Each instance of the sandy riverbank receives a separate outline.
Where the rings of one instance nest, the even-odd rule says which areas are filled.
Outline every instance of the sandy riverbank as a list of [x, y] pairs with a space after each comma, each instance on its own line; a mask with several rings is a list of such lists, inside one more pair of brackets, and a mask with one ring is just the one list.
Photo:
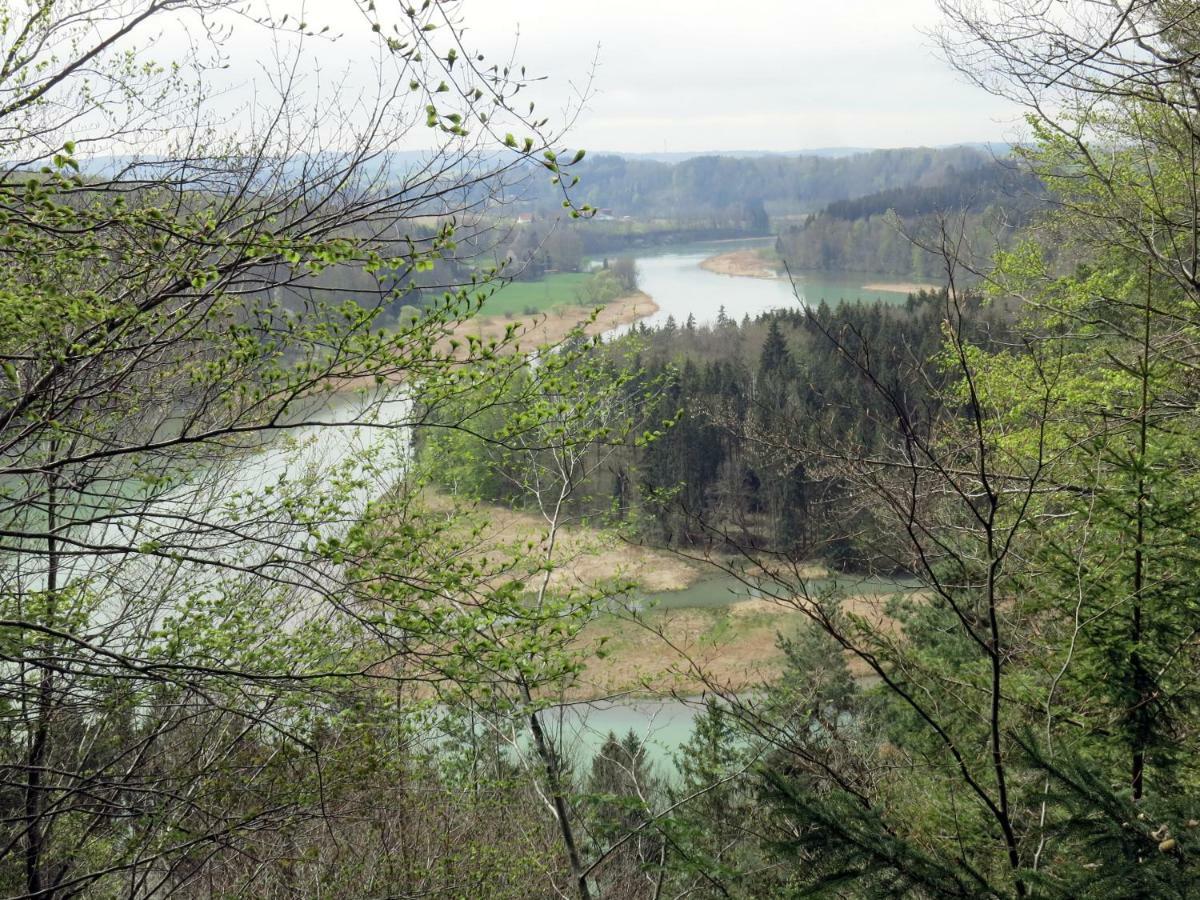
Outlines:
[[779, 277], [778, 271], [768, 264], [761, 254], [755, 250], [742, 249], [713, 256], [701, 262], [700, 267], [713, 273], [732, 276], [774, 279]]
[[[783, 276], [757, 251], [742, 249], [736, 251], [715, 255], [701, 262], [700, 267], [713, 273], [730, 276], [775, 279]], [[898, 281], [879, 281], [861, 285], [862, 290], [867, 291], [906, 294], [913, 294], [922, 291], [937, 291], [939, 287], [933, 283]]]
[[[514, 327], [513, 334], [507, 345], [511, 352], [517, 348], [531, 350], [539, 346], [561, 342], [573, 329], [589, 321], [594, 307], [570, 304], [561, 306], [544, 313], [526, 317], [479, 316], [460, 322], [438, 342], [437, 349], [443, 353], [450, 353], [452, 340], [459, 345], [454, 357], [461, 359], [466, 357], [469, 336], [473, 336], [485, 343], [503, 341], [509, 328]], [[620, 326], [630, 324], [651, 315], [658, 310], [658, 306], [648, 294], [638, 291], [614, 300], [602, 307], [594, 320], [583, 327], [587, 335], [603, 334]], [[364, 376], [336, 381], [335, 392], [348, 392], [375, 387], [375, 378]], [[398, 375], [388, 380], [398, 383], [403, 379]]]
[[[592, 699], [631, 691], [660, 695], [695, 695], [709, 687], [699, 673], [733, 691], [753, 689], [781, 675], [787, 660], [777, 641], [778, 635], [793, 636], [804, 621], [804, 602], [784, 603], [758, 599], [716, 607], [651, 610], [601, 615], [583, 628], [575, 646], [583, 655], [584, 668], [564, 692], [570, 699]], [[551, 589], [562, 591], [571, 588], [586, 591], [610, 579], [634, 581], [646, 593], [682, 590], [713, 573], [705, 565], [666, 550], [627, 544], [611, 533], [574, 523], [560, 531], [555, 548], [555, 567], [550, 579]], [[464, 552], [486, 567], [506, 560], [516, 548], [545, 552], [546, 521], [528, 512], [487, 504], [474, 506], [478, 517], [463, 525]], [[859, 615], [879, 620], [886, 597], [848, 597], [843, 607]], [[430, 489], [423, 496], [429, 511], [449, 513], [454, 505], [448, 496]], [[819, 578], [829, 574], [822, 565], [806, 568], [805, 576]], [[848, 660], [855, 675], [867, 672], [858, 660]]]
[[939, 290], [938, 286], [931, 283], [903, 282], [878, 282], [863, 285], [861, 289], [866, 290], [910, 294], [917, 293], [922, 290], [929, 291], [935, 291]]
[[[614, 611], [602, 614], [587, 624], [575, 639], [574, 647], [581, 655], [583, 670], [562, 690], [565, 699], [587, 700], [626, 694], [695, 696], [715, 685], [734, 692], [752, 690], [779, 677], [787, 667], [786, 655], [778, 644], [778, 636], [794, 637], [807, 620], [805, 600], [798, 598], [791, 602], [749, 598], [723, 606]], [[645, 593], [682, 590], [711, 575], [711, 570], [698, 561], [684, 559], [670, 551], [625, 543], [615, 535], [576, 522], [563, 528], [556, 541], [551, 590], [588, 590], [613, 579], [636, 582]], [[452, 538], [463, 541], [458, 553], [485, 568], [498, 567], [495, 586], [517, 576], [502, 565], [517, 552], [545, 552], [546, 522], [529, 512], [485, 504], [474, 504], [474, 513], [456, 527]], [[888, 598], [882, 594], [845, 597], [841, 608], [888, 630], [895, 628], [884, 612]], [[426, 490], [422, 503], [429, 514], [451, 514], [455, 503], [441, 492]], [[863, 661], [846, 654], [851, 674], [860, 677], [872, 674]], [[829, 574], [824, 567], [813, 565], [804, 576], [818, 578]]]
[[[454, 330], [453, 337], [461, 341], [468, 336], [476, 336], [485, 342], [503, 339], [507, 329], [515, 323], [517, 342], [522, 348], [531, 348], [538, 345], [556, 343], [562, 340], [575, 328], [586, 323], [593, 311], [593, 307], [570, 304], [561, 306], [544, 313], [528, 317], [480, 316], [461, 323]], [[633, 323], [658, 311], [658, 306], [648, 294], [639, 291], [616, 299], [601, 308], [595, 320], [585, 326], [584, 330], [587, 335], [602, 334], [620, 326]]]

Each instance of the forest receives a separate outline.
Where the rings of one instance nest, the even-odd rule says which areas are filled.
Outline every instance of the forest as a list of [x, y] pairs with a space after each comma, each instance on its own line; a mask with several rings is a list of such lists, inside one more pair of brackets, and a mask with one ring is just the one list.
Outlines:
[[[679, 418], [658, 439], [617, 448], [596, 448], [596, 463], [569, 499], [573, 516], [609, 519], [639, 541], [703, 553], [740, 547], [827, 562], [838, 569], [904, 571], [911, 565], [888, 540], [888, 528], [853, 498], [854, 486], [831, 460], [819, 458], [848, 440], [872, 453], [886, 450], [893, 401], [857, 377], [856, 356], [871, 348], [876, 375], [883, 385], [904, 385], [902, 408], [906, 416], [936, 414], [946, 402], [947, 379], [937, 362], [947, 296], [945, 292], [912, 294], [904, 305], [851, 303], [768, 313], [739, 323], [723, 314], [713, 326], [673, 322], [652, 329], [642, 324], [607, 348], [611, 370], [637, 372], [627, 389], [630, 399], [641, 398], [640, 430]], [[501, 448], [505, 417], [489, 413], [476, 420], [471, 431], [434, 434], [422, 448], [444, 488], [478, 501], [521, 504], [520, 461]], [[990, 350], [1013, 338], [1013, 309], [1000, 303], [984, 307], [976, 296], [965, 309], [962, 326], [974, 345]]]
[[[908, 185], [936, 184], [955, 171], [966, 172], [983, 167], [992, 159], [986, 152], [968, 147], [877, 150], [840, 157], [817, 156], [759, 157], [699, 156], [672, 163], [607, 154], [590, 155], [580, 163], [580, 200], [615, 212], [643, 217], [688, 220], [720, 219], [721, 215], [734, 214], [750, 205], [763, 208], [772, 216], [814, 212], [831, 203]], [[544, 188], [530, 197], [533, 202], [545, 196]]]
[[[1191, 898], [1200, 879], [1200, 470], [1200, 169], [1200, 5], [1190, 1], [939, 2], [938, 56], [963, 79], [1020, 107], [1031, 132], [1001, 160], [969, 147], [652, 161], [574, 150], [577, 107], [546, 114], [528, 99], [542, 77], [481, 49], [460, 4], [345, 5], [347, 73], [371, 60], [369, 79], [326, 80], [335, 43], [319, 22], [216, 0], [60, 0], [2, 7], [0, 46], [0, 895], [15, 898], [885, 898]], [[932, 284], [893, 301], [793, 302], [749, 315], [738, 301], [779, 278], [705, 273], [679, 241], [750, 234], [805, 267], [919, 276]], [[657, 315], [649, 292], [662, 260], [719, 283], [731, 300], [714, 319]], [[232, 113], [231, 35], [252, 35], [270, 72]], [[181, 24], [189, 36], [170, 63], [153, 54]], [[617, 249], [654, 243], [640, 268]]]
[[1047, 204], [1042, 181], [1015, 159], [1001, 159], [965, 172], [949, 171], [943, 180], [933, 184], [914, 184], [832, 203], [818, 213], [780, 229], [775, 248], [776, 255], [794, 269], [841, 270], [882, 273], [920, 279], [939, 275], [944, 265], [939, 253], [947, 229], [963, 241], [957, 256], [965, 269], [985, 270], [998, 251], [1013, 246], [1039, 210]]

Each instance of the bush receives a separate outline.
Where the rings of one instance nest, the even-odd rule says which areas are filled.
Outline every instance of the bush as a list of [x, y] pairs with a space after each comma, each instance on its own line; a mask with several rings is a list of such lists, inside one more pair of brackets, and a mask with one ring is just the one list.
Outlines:
[[616, 279], [625, 294], [638, 290], [638, 272], [634, 258], [629, 257], [623, 257], [612, 260], [608, 266], [608, 270]]
[[597, 271], [592, 276], [580, 289], [578, 296], [578, 301], [581, 305], [588, 306], [604, 305], [621, 296], [627, 292], [610, 268]]

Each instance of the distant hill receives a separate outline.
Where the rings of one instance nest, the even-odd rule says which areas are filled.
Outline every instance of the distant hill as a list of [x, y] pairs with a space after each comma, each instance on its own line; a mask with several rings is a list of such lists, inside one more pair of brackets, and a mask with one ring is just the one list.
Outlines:
[[[817, 212], [832, 203], [914, 185], [923, 187], [941, 184], [953, 174], [977, 170], [994, 163], [994, 154], [972, 147], [879, 149], [851, 154], [762, 154], [751, 156], [716, 154], [691, 157], [674, 162], [610, 154], [590, 155], [574, 170], [582, 179], [574, 194], [578, 200], [608, 210], [616, 217], [654, 218], [693, 223], [742, 222], [761, 229], [767, 217], [794, 216]], [[561, 207], [561, 196], [539, 179], [531, 179], [527, 198], [547, 212]]]
[[623, 151], [598, 151], [597, 155], [617, 156], [627, 159], [647, 160], [672, 164], [700, 157], [711, 156], [742, 158], [810, 156], [823, 157], [840, 157], [869, 152], [877, 148], [859, 147], [832, 147], [785, 151], [750, 150], [720, 151], [629, 152]]
[[944, 261], [918, 248], [897, 227], [893, 214], [902, 222], [903, 231], [937, 245], [942, 218], [948, 216], [953, 228], [965, 228], [971, 262], [982, 263], [999, 247], [1007, 245], [1044, 205], [1045, 189], [1038, 179], [1003, 160], [965, 170], [948, 171], [939, 182], [892, 188], [863, 196], [829, 203], [821, 212], [781, 229], [776, 244], [777, 254], [794, 269], [876, 272], [921, 279], [940, 276]]
[[[759, 150], [755, 149], [727, 151], [703, 150], [695, 151], [631, 152], [615, 150], [594, 151], [596, 155], [617, 156], [627, 159], [645, 160], [673, 164], [701, 157], [759, 158], [764, 157], [804, 157], [839, 158], [887, 150], [928, 149], [924, 148], [888, 148], [853, 146], [811, 148], [782, 151]], [[966, 148], [992, 154], [998, 157], [1008, 156], [1014, 148], [1012, 144], [989, 142], [968, 142], [956, 144], [933, 145], [931, 149], [939, 150]]]

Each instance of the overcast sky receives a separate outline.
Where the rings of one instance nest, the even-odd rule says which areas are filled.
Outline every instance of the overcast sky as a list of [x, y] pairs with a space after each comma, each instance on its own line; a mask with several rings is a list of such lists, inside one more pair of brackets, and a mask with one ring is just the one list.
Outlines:
[[592, 96], [575, 129], [573, 143], [590, 149], [646, 152], [749, 149], [784, 150], [838, 146], [885, 147], [1010, 140], [1021, 135], [1017, 111], [965, 82], [936, 55], [923, 31], [938, 22], [935, 0], [580, 0], [465, 0], [463, 10], [476, 43], [494, 51], [508, 46], [519, 29], [521, 61], [550, 78], [541, 94], [559, 102], [587, 79], [593, 57], [598, 58]]
[[[541, 113], [561, 122], [559, 110], [590, 82], [590, 95], [566, 142], [592, 151], [665, 152], [761, 150], [781, 151], [835, 147], [887, 147], [1021, 140], [1019, 112], [968, 83], [939, 58], [925, 32], [939, 22], [935, 0], [615, 0], [461, 0], [466, 46], [483, 51], [490, 62], [507, 59], [517, 41], [516, 59], [532, 73], [546, 76], [532, 91]], [[277, 18], [286, 11], [296, 20], [331, 26], [336, 41], [317, 40], [310, 46], [324, 75], [356, 82], [369, 75], [378, 46], [368, 24], [350, 0], [258, 0]], [[260, 29], [237, 28], [222, 44], [229, 66], [230, 104], [269, 70], [270, 50]], [[175, 27], [157, 35], [150, 46], [167, 59], [186, 46], [188, 28]], [[375, 0], [387, 23], [402, 18], [400, 0]]]

